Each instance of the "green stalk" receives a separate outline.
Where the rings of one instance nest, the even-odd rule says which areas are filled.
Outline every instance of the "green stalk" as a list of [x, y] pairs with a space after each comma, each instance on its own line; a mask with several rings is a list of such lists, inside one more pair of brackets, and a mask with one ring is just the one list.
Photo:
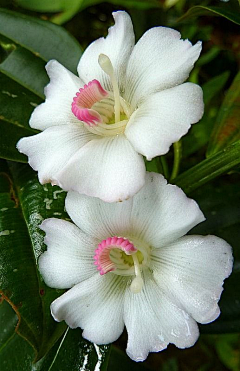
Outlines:
[[170, 179], [170, 183], [171, 182], [177, 177], [179, 170], [181, 158], [181, 152], [182, 154], [181, 147], [182, 149], [181, 143], [180, 141], [173, 143], [174, 153], [174, 160], [172, 172]]
[[240, 163], [240, 140], [228, 146], [223, 150], [208, 158], [204, 160], [195, 166], [186, 171], [176, 178], [172, 182], [180, 187], [188, 194], [220, 175], [228, 172]]

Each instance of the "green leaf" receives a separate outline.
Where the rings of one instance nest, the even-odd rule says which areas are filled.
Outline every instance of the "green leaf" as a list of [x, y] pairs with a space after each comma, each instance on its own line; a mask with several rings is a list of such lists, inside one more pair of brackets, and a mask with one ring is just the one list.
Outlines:
[[30, 91], [38, 96], [43, 99], [45, 98], [44, 93], [44, 88], [49, 81], [48, 77], [45, 70], [45, 63], [42, 59], [30, 52], [26, 49], [21, 47], [17, 47], [0, 65], [0, 72], [6, 75]]
[[82, 338], [80, 328], [75, 330], [69, 330], [62, 342], [63, 343], [59, 342], [42, 361], [39, 370], [46, 371], [44, 370], [59, 371], [64, 371], [68, 370], [75, 371], [84, 370], [95, 371], [97, 370], [102, 371], [106, 371], [107, 369], [108, 360], [110, 347], [105, 345], [106, 346], [98, 346], [94, 344], [90, 343]]
[[[102, 0], [51, 0], [53, 1], [45, 0], [16, 0], [16, 3], [23, 8], [35, 11], [44, 13], [48, 12], [53, 13], [59, 13], [51, 17], [51, 21], [58, 24], [62, 24], [70, 19], [78, 12], [88, 7], [96, 5], [102, 2]], [[157, 7], [159, 7], [159, 4], [157, 0], [107, 0], [105, 1], [115, 5], [130, 8], [147, 9]]]
[[0, 73], [0, 84], [1, 88], [0, 93], [0, 126], [1, 130], [0, 143], [0, 157], [3, 158], [23, 162], [27, 162], [27, 157], [19, 153], [15, 146], [21, 137], [32, 135], [36, 133], [36, 131], [30, 128], [28, 122], [34, 106], [35, 108], [42, 100], [34, 94], [17, 83], [10, 78]]
[[190, 19], [188, 18], [196, 17], [204, 15], [206, 15], [211, 16], [209, 15], [221, 16], [237, 24], [240, 24], [240, 14], [236, 12], [234, 12], [234, 13], [226, 8], [222, 7], [212, 6], [204, 6], [198, 5], [191, 8], [182, 16], [178, 19], [178, 22], [180, 22]]
[[105, 371], [108, 364], [109, 346], [103, 346], [99, 347], [88, 342], [82, 338], [80, 330], [69, 330], [55, 345], [46, 356], [39, 361], [33, 364], [34, 356], [34, 352], [31, 346], [21, 337], [14, 331], [17, 320], [17, 316], [10, 306], [5, 300], [0, 305], [0, 357], [1, 371], [10, 371], [14, 370], [19, 371], [63, 371], [67, 370], [76, 371], [83, 370], [95, 371], [93, 370]]
[[10, 340], [14, 332], [18, 319], [16, 314], [9, 304], [0, 296], [0, 353], [2, 352], [1, 351], [6, 345]]
[[217, 113], [216, 108], [210, 104], [212, 99], [221, 92], [228, 79], [230, 73], [227, 71], [220, 75], [212, 78], [202, 86], [205, 106], [205, 112], [203, 117], [198, 124], [192, 126], [188, 135], [184, 136], [182, 140], [183, 144], [183, 155], [185, 158], [191, 155], [196, 152], [205, 145], [209, 142], [209, 138], [211, 134], [214, 124]]
[[37, 132], [30, 128], [28, 122], [33, 109], [43, 101], [34, 94], [17, 83], [10, 78], [0, 73], [0, 84], [1, 88], [0, 93], [0, 119], [5, 121], [10, 122], [16, 126], [16, 131], [18, 127], [21, 127], [27, 129], [33, 134]]
[[[26, 339], [34, 348], [37, 361], [48, 353], [48, 358], [40, 361], [49, 365], [49, 358], [53, 363], [51, 370], [79, 370], [82, 361], [92, 366], [88, 369], [94, 370], [96, 363], [102, 366], [109, 347], [96, 347], [83, 339], [79, 330], [69, 332], [62, 346], [64, 351], [59, 355], [60, 342], [56, 343], [66, 328], [65, 322], [58, 323], [53, 320], [50, 311], [50, 303], [63, 293], [63, 290], [52, 289], [46, 286], [38, 272], [37, 261], [40, 254], [46, 249], [43, 242], [44, 234], [38, 227], [45, 218], [54, 217], [69, 219], [64, 209], [65, 193], [57, 186], [46, 185], [42, 186], [38, 181], [36, 173], [27, 165], [10, 163], [9, 167], [2, 161], [0, 188], [0, 292], [16, 312], [20, 320], [18, 325], [17, 332]], [[45, 366], [39, 370], [46, 370]], [[30, 358], [31, 363], [33, 358], [33, 354]], [[67, 363], [71, 360], [74, 364]]]
[[224, 290], [220, 302], [221, 316], [215, 321], [207, 325], [200, 326], [201, 332], [208, 333], [240, 332], [240, 288], [239, 284], [240, 278], [240, 251], [239, 247], [240, 231], [240, 216], [239, 201], [240, 197], [239, 176], [235, 176], [222, 178], [220, 183], [217, 179], [211, 183], [206, 185], [191, 193], [191, 197], [195, 199], [206, 217], [206, 221], [200, 224], [190, 231], [191, 234], [212, 234], [220, 237], [224, 239], [233, 247], [234, 263], [233, 274], [224, 282]]
[[16, 148], [16, 144], [20, 138], [34, 134], [29, 130], [24, 128], [19, 127], [18, 126], [16, 131], [16, 126], [8, 122], [0, 120], [1, 139], [0, 142], [0, 158], [2, 158], [19, 162], [28, 162], [28, 161], [27, 157], [19, 152]]
[[202, 87], [203, 91], [204, 101], [205, 105], [207, 105], [215, 95], [219, 93], [224, 87], [229, 77], [230, 73], [229, 71], [226, 71], [221, 74], [215, 77], [214, 77], [205, 83]]
[[16, 312], [21, 319], [17, 331], [31, 343], [39, 357], [45, 354], [59, 338], [65, 328], [65, 323], [58, 324], [52, 319], [49, 308], [50, 304], [59, 294], [59, 290], [49, 289], [42, 281], [37, 269], [37, 259], [39, 255], [44, 249], [43, 236], [38, 226], [45, 218], [57, 215], [64, 216], [63, 212], [65, 195], [62, 191], [56, 187], [42, 186], [39, 183], [34, 172], [26, 165], [19, 165], [17, 171], [14, 163], [11, 167], [14, 177], [6, 167], [1, 171], [0, 208], [2, 210], [0, 222], [0, 247], [1, 251], [0, 258], [0, 286], [1, 292], [5, 298], [9, 301]]
[[185, 191], [185, 193], [189, 194], [194, 190], [200, 187], [204, 184], [210, 181], [218, 176], [227, 172], [234, 168], [234, 167], [240, 163], [240, 155], [239, 157], [240, 149], [240, 141], [237, 141], [216, 154], [205, 160], [181, 174], [172, 181]]
[[222, 362], [229, 370], [234, 371], [239, 371], [240, 367], [240, 335], [238, 334], [228, 334], [230, 335], [225, 335], [220, 337], [216, 340], [215, 347], [219, 358]]
[[73, 72], [76, 72], [76, 67], [81, 55], [81, 48], [77, 42], [67, 31], [60, 27], [49, 22], [22, 14], [13, 12], [5, 9], [0, 9], [0, 34], [11, 40], [15, 43], [27, 49], [45, 61], [52, 59], [56, 59], [67, 68]]
[[240, 71], [236, 76], [231, 86], [228, 91], [221, 107], [218, 115], [216, 121], [210, 140], [207, 152], [207, 156], [211, 156], [219, 151], [223, 149], [228, 145], [240, 139], [240, 82]]

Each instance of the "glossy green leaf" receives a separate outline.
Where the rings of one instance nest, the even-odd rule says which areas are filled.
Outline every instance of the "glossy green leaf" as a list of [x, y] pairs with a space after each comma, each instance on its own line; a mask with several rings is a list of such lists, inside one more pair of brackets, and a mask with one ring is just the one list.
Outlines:
[[42, 102], [42, 100], [34, 94], [17, 83], [10, 78], [0, 73], [0, 87], [1, 85], [0, 94], [0, 119], [10, 122], [16, 126], [16, 131], [18, 127], [23, 127], [34, 133], [35, 131], [30, 128], [28, 123], [30, 116], [33, 110], [36, 106]]
[[[82, 339], [80, 330], [70, 331], [61, 347], [61, 357], [59, 351], [60, 342], [52, 348], [61, 336], [66, 328], [65, 322], [58, 323], [54, 321], [50, 313], [50, 303], [64, 291], [49, 288], [44, 283], [38, 271], [37, 262], [39, 255], [46, 249], [43, 242], [44, 234], [38, 227], [45, 218], [52, 217], [68, 219], [67, 215], [64, 211], [65, 192], [55, 186], [47, 185], [42, 186], [38, 181], [36, 173], [27, 165], [10, 163], [8, 168], [5, 162], [2, 162], [0, 197], [0, 207], [1, 211], [0, 228], [0, 292], [9, 302], [18, 315], [20, 320], [17, 332], [27, 339], [34, 348], [38, 360], [48, 353], [47, 357], [40, 361], [39, 370], [49, 369], [41, 364], [43, 363], [49, 366], [49, 362], [53, 363], [51, 370], [78, 370], [83, 361], [88, 365], [93, 365], [88, 369], [93, 370], [97, 363], [102, 366], [109, 347], [97, 347]], [[33, 357], [31, 354], [30, 361], [32, 362]]]
[[0, 357], [1, 371], [60, 371], [64, 371], [68, 370], [75, 371], [83, 370], [95, 371], [93, 370], [105, 371], [107, 366], [109, 351], [109, 346], [103, 346], [99, 347], [82, 339], [81, 330], [69, 330], [55, 345], [46, 356], [36, 363], [33, 363], [34, 357], [34, 352], [31, 346], [21, 337], [14, 331], [17, 320], [16, 314], [7, 302], [3, 301], [0, 305]]
[[53, 345], [62, 333], [65, 327], [64, 323], [58, 324], [51, 318], [49, 307], [51, 302], [59, 295], [59, 291], [46, 287], [42, 281], [37, 269], [37, 259], [40, 253], [44, 250], [43, 237], [41, 232], [38, 227], [42, 220], [48, 217], [56, 215], [63, 215], [64, 199], [64, 193], [56, 187], [41, 186], [38, 181], [35, 173], [30, 170], [29, 166], [25, 165], [19, 165], [18, 172], [15, 171], [15, 166], [11, 165], [14, 176], [9, 172], [7, 168], [2, 169], [1, 176], [1, 180], [0, 207], [1, 211], [0, 232], [0, 247], [1, 251], [0, 258], [0, 290], [21, 318], [18, 331], [23, 336], [31, 343], [39, 357], [45, 354]]
[[16, 131], [16, 126], [8, 122], [0, 120], [1, 139], [0, 140], [0, 158], [2, 158], [19, 162], [28, 162], [27, 156], [24, 155], [19, 152], [16, 148], [16, 144], [20, 138], [34, 134], [29, 130], [18, 126]]
[[42, 59], [30, 52], [26, 49], [21, 47], [17, 47], [0, 65], [0, 72], [6, 75], [18, 83], [38, 96], [43, 99], [45, 98], [44, 93], [44, 88], [49, 81], [48, 77], [45, 70], [45, 63]]
[[75, 39], [64, 29], [52, 23], [45, 21], [22, 14], [13, 12], [5, 9], [0, 9], [0, 34], [6, 37], [15, 43], [27, 49], [44, 60], [45, 61], [52, 59], [56, 59], [71, 71], [76, 72], [76, 67], [81, 55], [81, 48]]
[[198, 203], [206, 218], [206, 221], [200, 224], [191, 230], [191, 234], [204, 234], [202, 235], [212, 234], [220, 237], [224, 239], [233, 247], [234, 263], [234, 267], [233, 272], [229, 278], [224, 282], [224, 290], [220, 302], [221, 316], [217, 320], [210, 324], [201, 326], [201, 332], [208, 333], [240, 332], [240, 288], [239, 284], [240, 280], [240, 251], [239, 247], [240, 231], [240, 212], [239, 203], [240, 197], [239, 176], [234, 177], [225, 177], [220, 183], [217, 179], [211, 183], [205, 185], [190, 194]]
[[60, 341], [56, 345], [50, 352], [41, 362], [38, 369], [42, 371], [48, 370], [55, 371], [64, 371], [68, 370], [75, 371], [83, 370], [96, 371], [106, 371], [107, 368], [110, 346], [98, 346], [94, 344], [90, 343], [82, 338], [81, 334], [81, 330], [77, 329], [75, 330], [69, 330], [66, 335], [62, 342]]
[[207, 152], [207, 156], [211, 156], [224, 148], [228, 145], [240, 139], [240, 75], [240, 71], [235, 78], [231, 86], [228, 91], [220, 109], [210, 140]]
[[0, 353], [2, 352], [1, 351], [6, 345], [9, 341], [13, 334], [18, 321], [17, 315], [16, 314], [9, 304], [0, 296]]
[[1, 131], [0, 142], [0, 157], [3, 158], [23, 162], [27, 162], [26, 156], [20, 154], [16, 148], [16, 144], [21, 137], [32, 135], [36, 133], [36, 131], [30, 128], [28, 122], [33, 109], [42, 101], [41, 99], [5, 75], [0, 73], [0, 127]]
[[239, 157], [240, 149], [240, 140], [230, 145], [223, 150], [203, 161], [181, 174], [172, 181], [183, 189], [185, 193], [189, 194], [194, 190], [200, 187], [204, 184], [210, 181], [220, 175], [226, 173], [232, 169], [240, 163], [240, 155]]
[[204, 6], [198, 5], [191, 8], [182, 16], [178, 19], [178, 22], [184, 21], [190, 19], [188, 18], [196, 17], [204, 15], [210, 15], [221, 16], [237, 24], [240, 24], [240, 13], [234, 12], [231, 11], [224, 7], [210, 6]]

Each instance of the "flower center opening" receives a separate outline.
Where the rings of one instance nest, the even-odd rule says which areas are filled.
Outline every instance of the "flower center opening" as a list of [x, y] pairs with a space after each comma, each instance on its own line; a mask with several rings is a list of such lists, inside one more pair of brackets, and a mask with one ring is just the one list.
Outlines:
[[100, 53], [98, 61], [101, 68], [109, 77], [111, 82], [113, 91], [108, 91], [103, 88], [98, 80], [92, 80], [77, 92], [75, 97], [73, 98], [72, 107], [72, 112], [78, 119], [84, 123], [88, 130], [98, 135], [105, 136], [110, 136], [120, 134], [124, 132], [127, 123], [131, 114], [130, 105], [121, 97], [117, 81], [112, 64], [108, 56]]
[[95, 261], [94, 263], [99, 271], [101, 275], [111, 272], [118, 275], [127, 276], [135, 276], [131, 282], [130, 289], [133, 293], [140, 293], [144, 284], [141, 272], [143, 267], [146, 263], [147, 259], [147, 252], [144, 250], [141, 251], [134, 246], [132, 242], [125, 238], [114, 236], [116, 237], [110, 237], [100, 243], [95, 251], [94, 259]]

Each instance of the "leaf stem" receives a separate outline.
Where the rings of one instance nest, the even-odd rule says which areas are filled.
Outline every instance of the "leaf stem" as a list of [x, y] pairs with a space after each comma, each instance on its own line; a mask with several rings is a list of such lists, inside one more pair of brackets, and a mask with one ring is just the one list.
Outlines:
[[181, 143], [180, 141], [173, 143], [174, 153], [174, 160], [172, 172], [170, 179], [170, 182], [175, 178], [177, 177], [179, 170], [180, 163], [181, 159], [182, 149]]
[[63, 337], [58, 348], [51, 364], [48, 370], [49, 371], [51, 370], [54, 364], [60, 350], [65, 339], [69, 329], [69, 328], [68, 326]]

